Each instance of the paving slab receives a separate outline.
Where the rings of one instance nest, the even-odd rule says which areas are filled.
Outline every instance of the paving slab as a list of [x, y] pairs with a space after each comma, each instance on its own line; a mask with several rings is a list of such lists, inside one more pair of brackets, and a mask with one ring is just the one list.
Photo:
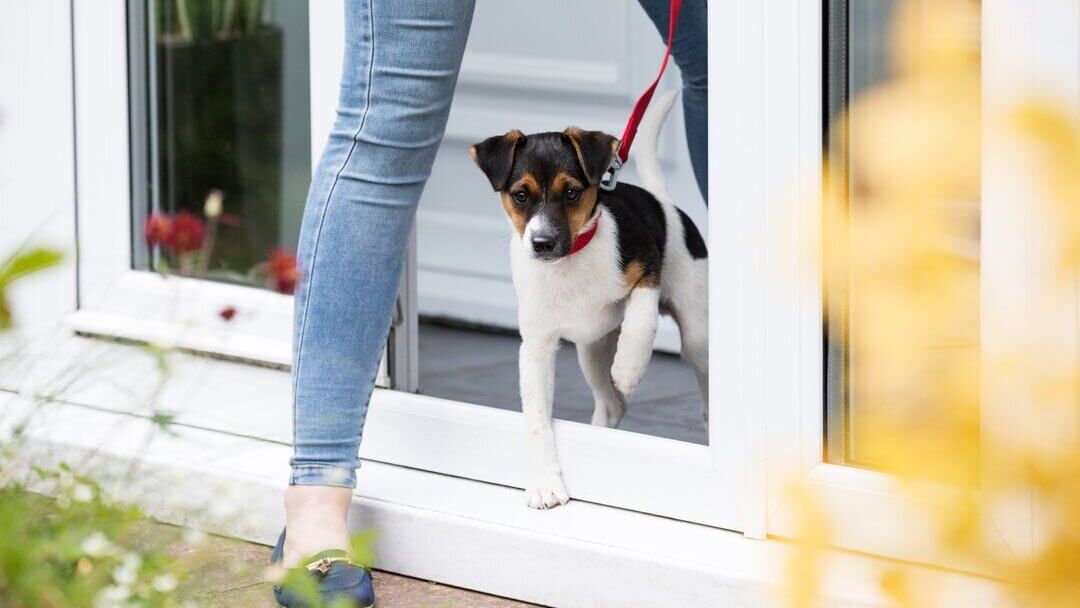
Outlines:
[[[196, 557], [200, 565], [184, 579], [178, 589], [179, 597], [199, 607], [212, 608], [276, 608], [270, 584], [265, 581], [265, 570], [271, 551], [269, 547], [209, 534], [198, 538], [184, 534], [180, 528], [164, 524], [148, 522], [138, 530], [137, 544], [144, 547], [166, 546], [170, 554], [179, 557]], [[413, 578], [376, 570], [374, 576], [378, 608], [528, 608], [534, 605]]]
[[[377, 600], [376, 608], [529, 608], [533, 605], [393, 574], [375, 570], [374, 577]], [[272, 598], [270, 585], [261, 584], [234, 589], [219, 593], [192, 598], [198, 606], [208, 608], [279, 608]]]

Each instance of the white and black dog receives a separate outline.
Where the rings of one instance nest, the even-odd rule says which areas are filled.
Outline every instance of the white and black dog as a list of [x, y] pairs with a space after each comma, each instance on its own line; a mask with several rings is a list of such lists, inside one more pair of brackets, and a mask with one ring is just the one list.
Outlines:
[[479, 142], [469, 152], [499, 193], [514, 232], [510, 246], [513, 282], [519, 299], [520, 355], [520, 386], [528, 444], [527, 502], [532, 508], [551, 508], [570, 500], [562, 477], [552, 427], [555, 355], [561, 339], [575, 342], [580, 365], [596, 402], [591, 424], [615, 428], [626, 411], [626, 397], [637, 388], [651, 356], [660, 313], [671, 314], [680, 328], [683, 358], [693, 366], [706, 404], [708, 383], [707, 250], [701, 235], [687, 215], [674, 206], [663, 182], [656, 151], [658, 134], [677, 94], [672, 92], [660, 99], [641, 124], [635, 158], [643, 188], [620, 182], [611, 192], [598, 187], [621, 142], [607, 133], [576, 129], [526, 135], [517, 130]]

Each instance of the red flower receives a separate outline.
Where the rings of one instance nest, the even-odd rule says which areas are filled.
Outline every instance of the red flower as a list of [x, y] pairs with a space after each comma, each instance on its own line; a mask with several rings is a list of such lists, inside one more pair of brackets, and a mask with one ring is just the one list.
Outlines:
[[272, 281], [275, 291], [286, 294], [293, 294], [300, 275], [295, 256], [281, 248], [277, 248], [271, 254], [267, 266], [267, 271]]
[[148, 245], [153, 246], [161, 244], [168, 244], [171, 237], [172, 223], [169, 217], [161, 214], [152, 214], [147, 218], [144, 228], [144, 235]]
[[296, 268], [297, 264], [295, 256], [281, 248], [276, 248], [271, 253], [268, 262], [268, 273], [272, 276], [276, 276], [287, 272]]
[[237, 313], [237, 309], [232, 306], [227, 306], [220, 311], [219, 315], [223, 320], [227, 322], [232, 320]]
[[299, 277], [299, 271], [294, 269], [288, 273], [275, 277], [274, 286], [275, 290], [283, 294], [292, 295], [294, 294]]
[[203, 220], [197, 216], [187, 211], [182, 211], [173, 216], [169, 242], [173, 251], [179, 254], [191, 253], [199, 250], [203, 243], [205, 229]]

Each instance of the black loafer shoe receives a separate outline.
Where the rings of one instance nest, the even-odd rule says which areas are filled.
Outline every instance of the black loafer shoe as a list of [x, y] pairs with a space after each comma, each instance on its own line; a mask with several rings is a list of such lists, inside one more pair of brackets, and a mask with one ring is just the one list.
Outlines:
[[[346, 598], [357, 608], [371, 608], [375, 602], [372, 577], [369, 569], [354, 562], [346, 551], [340, 550], [328, 550], [315, 555], [304, 568], [315, 580], [318, 586], [321, 599], [327, 604]], [[273, 587], [275, 599], [279, 605], [285, 608], [309, 608], [309, 604], [297, 594], [275, 583]], [[282, 562], [286, 531], [283, 530], [271, 555], [270, 564]]]

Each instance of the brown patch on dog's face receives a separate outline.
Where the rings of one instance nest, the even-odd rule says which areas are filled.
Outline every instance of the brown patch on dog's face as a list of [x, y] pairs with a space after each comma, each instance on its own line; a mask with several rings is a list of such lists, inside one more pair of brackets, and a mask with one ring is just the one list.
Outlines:
[[512, 193], [522, 192], [531, 198], [542, 195], [542, 187], [531, 173], [526, 173], [520, 177], [504, 191], [500, 193], [504, 209], [519, 236], [523, 235], [527, 223], [530, 217], [525, 207], [515, 203]]
[[577, 236], [585, 226], [585, 222], [591, 218], [596, 208], [597, 189], [591, 186], [587, 188], [576, 179], [564, 173], [555, 176], [553, 183], [555, 190], [566, 192], [573, 189], [578, 191], [577, 199], [568, 202], [566, 206], [566, 222], [571, 234]]
[[578, 179], [564, 172], [557, 172], [551, 181], [551, 187], [553, 191], [560, 192], [564, 192], [570, 189], [574, 189], [581, 191], [585, 189], [585, 185], [581, 183]]
[[542, 195], [543, 191], [543, 187], [533, 174], [526, 172], [514, 181], [506, 190], [510, 192], [524, 191], [530, 197], [538, 197]]
[[[516, 136], [507, 135], [490, 138], [473, 147], [473, 157], [493, 182], [502, 182], [500, 189], [504, 209], [520, 237], [529, 241], [535, 258], [554, 261], [568, 254], [574, 239], [595, 212], [599, 194], [595, 184], [606, 165], [596, 170], [599, 175], [590, 175], [585, 164], [594, 169], [610, 158], [613, 138], [594, 132], [586, 132], [574, 129], [571, 134], [555, 132]], [[505, 166], [510, 165], [505, 180], [499, 172]]]
[[524, 211], [516, 207], [508, 191], [500, 193], [504, 209], [519, 237], [523, 234], [528, 218]]
[[624, 283], [627, 287], [632, 288], [639, 286], [653, 288], [657, 287], [659, 282], [658, 277], [654, 274], [648, 274], [644, 265], [638, 261], [631, 261], [625, 268], [623, 273]]

